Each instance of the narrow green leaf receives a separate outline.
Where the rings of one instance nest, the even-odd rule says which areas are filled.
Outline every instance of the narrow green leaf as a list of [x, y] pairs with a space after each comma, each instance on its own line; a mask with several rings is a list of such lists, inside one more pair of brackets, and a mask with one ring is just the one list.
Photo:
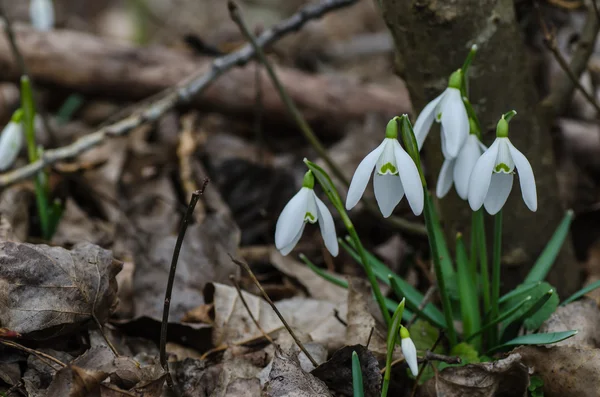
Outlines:
[[490, 353], [507, 347], [522, 345], [540, 345], [556, 343], [571, 337], [577, 334], [579, 332], [576, 330], [571, 330], [567, 331], [547, 333], [540, 333], [523, 335], [513, 339], [501, 345], [496, 346], [489, 350]]
[[404, 289], [398, 283], [396, 277], [390, 276], [389, 278], [392, 288], [397, 296], [400, 297], [406, 298], [406, 304], [409, 309], [418, 314], [416, 315], [430, 322], [441, 328], [447, 328], [445, 318], [442, 312], [436, 307], [432, 303], [428, 303], [422, 310], [419, 309], [420, 301], [411, 301], [408, 297], [408, 295]]
[[554, 263], [569, 233], [574, 214], [572, 210], [568, 210], [542, 253], [525, 279], [524, 283], [540, 281], [543, 281]]
[[527, 284], [522, 284], [518, 286], [514, 289], [503, 296], [498, 300], [501, 305], [509, 300], [518, 296], [524, 295], [528, 294], [532, 290], [542, 284], [541, 280], [540, 282], [529, 283]]
[[576, 300], [595, 289], [600, 287], [600, 280], [597, 281], [583, 288], [578, 291], [561, 303], [561, 307]]
[[[469, 270], [470, 268], [469, 259], [467, 255], [465, 246], [461, 235], [459, 234], [456, 241], [456, 259], [458, 278], [458, 283], [460, 299], [461, 315], [463, 327], [463, 334], [466, 339], [479, 330], [481, 323], [477, 293], [476, 288], [473, 282], [474, 277]], [[478, 346], [480, 342], [479, 338], [474, 340], [474, 344]]]
[[[503, 322], [503, 332], [505, 340], [516, 336], [516, 332], [522, 323], [527, 319], [527, 329], [536, 329], [556, 310], [559, 301], [557, 296], [555, 288], [546, 282], [535, 283], [535, 288], [531, 289], [523, 288], [519, 288], [520, 294], [515, 294], [502, 305], [500, 313], [503, 313], [516, 305], [529, 295], [532, 299], [519, 310]], [[509, 325], [511, 330], [506, 330]]]
[[[425, 186], [424, 188], [424, 215], [428, 232], [429, 244], [433, 264], [438, 285], [438, 289], [441, 300], [445, 321], [447, 325], [446, 330], [451, 345], [455, 345], [457, 342], [456, 330], [454, 328], [452, 307], [448, 292], [446, 288], [446, 282], [449, 278], [452, 264], [436, 212], [434, 208], [431, 195]], [[444, 265], [449, 263], [449, 266]]]
[[[522, 323], [525, 323], [525, 328], [529, 330], [536, 329], [553, 313], [558, 305], [558, 300], [554, 289], [550, 289], [541, 296], [534, 300], [532, 300], [532, 304], [528, 305], [527, 309], [519, 314], [519, 315], [508, 320], [503, 325], [501, 332], [502, 336], [501, 340], [505, 340], [512, 337], [517, 334]], [[548, 303], [551, 304], [544, 310], [541, 309]], [[549, 302], [554, 295], [554, 302]]]
[[401, 324], [401, 320], [405, 305], [405, 299], [402, 300], [397, 307], [392, 317], [390, 329], [388, 329], [387, 340], [386, 365], [383, 382], [381, 397], [386, 397], [391, 376], [391, 366], [393, 359], [393, 354]]
[[362, 370], [358, 356], [357, 352], [353, 350], [352, 357], [352, 366], [353, 388], [353, 397], [364, 397], [364, 390], [363, 381]]
[[348, 282], [345, 280], [339, 279], [323, 269], [320, 268], [315, 265], [303, 254], [300, 254], [299, 257], [311, 270], [324, 279], [332, 283], [333, 284], [346, 289], [348, 288]]
[[532, 296], [528, 296], [515, 306], [504, 312], [498, 317], [490, 322], [484, 325], [475, 333], [466, 339], [467, 343], [471, 339], [480, 334], [486, 331], [492, 327], [497, 325], [497, 324], [501, 323], [518, 311], [533, 298], [530, 297]]

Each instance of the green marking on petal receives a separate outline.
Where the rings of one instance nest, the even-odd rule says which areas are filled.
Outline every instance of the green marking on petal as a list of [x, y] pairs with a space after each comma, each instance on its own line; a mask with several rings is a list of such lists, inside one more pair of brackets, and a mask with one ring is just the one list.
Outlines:
[[389, 162], [385, 164], [379, 169], [378, 173], [382, 175], [389, 174], [396, 175], [398, 172], [397, 168], [391, 163]]
[[497, 164], [494, 170], [495, 173], [504, 173], [508, 174], [511, 173], [510, 167], [504, 163]]
[[317, 221], [316, 217], [311, 213], [310, 212], [306, 212], [304, 220], [309, 222], [313, 224]]

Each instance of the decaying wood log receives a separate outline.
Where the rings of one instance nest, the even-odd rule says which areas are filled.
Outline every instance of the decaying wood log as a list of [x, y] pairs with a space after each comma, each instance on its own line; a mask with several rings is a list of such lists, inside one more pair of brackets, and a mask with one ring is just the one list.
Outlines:
[[[17, 41], [31, 75], [38, 84], [60, 86], [80, 93], [138, 100], [175, 85], [190, 75], [211, 67], [211, 59], [196, 56], [161, 47], [140, 48], [129, 45], [116, 43], [86, 33], [62, 30], [45, 33], [39, 33], [24, 26], [15, 26]], [[277, 72], [291, 95], [310, 122], [331, 124], [339, 121], [361, 118], [372, 111], [391, 116], [409, 111], [410, 105], [406, 91], [401, 88], [393, 90], [379, 85], [362, 83], [338, 76], [312, 75], [286, 67], [278, 67]], [[202, 108], [236, 114], [251, 114], [255, 108], [255, 65], [251, 64], [231, 71], [218, 79], [194, 104]], [[265, 115], [273, 120], [288, 120], [286, 110], [266, 75], [262, 78]], [[16, 81], [20, 72], [12, 57], [9, 44], [4, 36], [0, 34], [0, 79]]]

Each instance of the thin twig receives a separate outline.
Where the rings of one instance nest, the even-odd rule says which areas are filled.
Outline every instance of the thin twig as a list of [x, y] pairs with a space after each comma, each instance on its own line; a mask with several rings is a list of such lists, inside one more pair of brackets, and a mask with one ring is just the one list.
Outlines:
[[[199, 360], [205, 360], [209, 356], [214, 353], [226, 350], [232, 346], [244, 346], [256, 342], [264, 337], [264, 335], [259, 336], [255, 336], [249, 337], [245, 339], [233, 342], [229, 344], [224, 343], [209, 350], [202, 354]], [[283, 325], [272, 330], [267, 332], [267, 334], [273, 334], [285, 328]]]
[[[197, 74], [185, 80], [175, 88], [169, 89], [156, 96], [151, 103], [143, 105], [129, 115], [109, 125], [104, 126], [95, 132], [80, 138], [71, 144], [60, 148], [45, 151], [38, 161], [4, 174], [0, 175], [0, 187], [4, 187], [35, 175], [44, 168], [57, 162], [77, 156], [101, 144], [109, 137], [125, 135], [133, 129], [144, 123], [154, 121], [176, 106], [189, 103], [192, 99], [208, 88], [215, 80], [233, 67], [246, 65], [254, 56], [255, 51], [252, 45], [248, 44], [238, 50], [227, 55], [215, 59], [208, 71], [204, 70]], [[297, 31], [309, 21], [319, 18], [331, 11], [354, 4], [359, 0], [325, 0], [319, 4], [307, 5], [289, 18], [284, 20], [263, 32], [256, 40], [260, 47], [267, 47], [288, 34]]]
[[[422, 311], [425, 307], [430, 301], [438, 287], [434, 284], [429, 287], [424, 296], [418, 307], [418, 311]], [[412, 317], [410, 319], [406, 326], [406, 328], [410, 328], [410, 327], [414, 322], [418, 316], [417, 317], [417, 313], [414, 313]]]
[[[449, 356], [441, 354], [430, 352], [432, 351], [427, 350], [423, 357], [417, 359], [418, 363], [422, 364], [431, 361], [438, 361], [450, 364], [461, 364], [461, 359], [457, 356]], [[392, 367], [398, 364], [405, 362], [405, 358], [400, 358], [392, 361], [391, 365]], [[380, 369], [380, 373], [385, 373], [385, 368]], [[423, 367], [420, 372], [422, 373]]]
[[253, 272], [247, 264], [234, 258], [230, 255], [231, 260], [236, 264], [245, 270], [248, 274], [261, 293], [264, 299], [267, 301], [281, 321], [286, 329], [292, 337], [297, 345], [316, 368], [318, 364], [306, 349], [300, 340], [299, 340], [294, 332], [268, 295], [258, 280]]
[[203, 193], [210, 179], [205, 178], [203, 185], [200, 190], [196, 191], [192, 196], [186, 213], [182, 220], [179, 233], [176, 242], [173, 254], [164, 302], [163, 315], [161, 326], [160, 347], [160, 364], [167, 374], [167, 382], [173, 390], [173, 381], [170, 374], [168, 366], [166, 351], [167, 334], [169, 313], [172, 292], [176, 271], [178, 259], [181, 248], [189, 222], [192, 220], [194, 209], [200, 197]]
[[599, 20], [600, 22], [600, 12], [597, 4], [597, 0], [591, 0], [594, 11], [596, 15], [597, 20]]
[[239, 296], [244, 306], [255, 325], [264, 337], [266, 339], [272, 344], [274, 344], [273, 340], [263, 329], [257, 320], [254, 316], [245, 299], [238, 283], [234, 276], [230, 275], [230, 279], [234, 285]]
[[[279, 79], [271, 63], [267, 58], [258, 41], [251, 32], [244, 19], [239, 7], [233, 0], [228, 0], [228, 6], [231, 18], [239, 28], [241, 32], [254, 48], [257, 57], [264, 67], [281, 99], [294, 121], [308, 142], [327, 165], [335, 177], [344, 185], [348, 187], [350, 183], [341, 170], [331, 158], [326, 149], [314, 132]], [[423, 235], [427, 233], [424, 225], [412, 223], [400, 218], [395, 217], [388, 222], [411, 233]], [[380, 213], [373, 201], [363, 198], [366, 208], [373, 213]]]
[[[554, 115], [561, 114], [566, 108], [570, 102], [573, 92], [575, 88], [579, 89], [588, 101], [593, 105], [597, 112], [600, 112], [600, 107], [597, 102], [585, 89], [579, 82], [579, 78], [587, 66], [589, 59], [593, 52], [597, 36], [600, 29], [600, 21], [597, 12], [588, 12], [584, 26], [576, 49], [573, 53], [570, 63], [568, 63], [557, 48], [556, 41], [553, 34], [550, 33], [542, 17], [538, 2], [535, 0], [534, 5], [536, 6], [541, 25], [544, 32], [544, 42], [566, 74], [566, 78], [559, 79], [555, 84], [554, 89], [546, 97], [542, 102], [543, 106]], [[595, 1], [593, 1], [596, 10], [596, 6]]]
[[5, 339], [0, 339], [0, 343], [7, 346], [26, 352], [35, 356], [43, 362], [52, 368], [56, 370], [50, 362], [54, 362], [64, 369], [67, 365], [58, 359], [49, 355], [34, 349], [28, 348], [20, 344], [13, 341], [3, 340]]

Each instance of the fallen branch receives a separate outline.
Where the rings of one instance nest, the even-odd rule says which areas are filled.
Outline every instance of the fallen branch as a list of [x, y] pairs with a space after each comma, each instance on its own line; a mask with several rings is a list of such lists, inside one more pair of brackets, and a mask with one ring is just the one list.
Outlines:
[[594, 2], [594, 10], [588, 11], [585, 23], [576, 49], [569, 64], [560, 53], [553, 37], [549, 32], [540, 16], [544, 35], [545, 44], [551, 52], [565, 73], [565, 75], [559, 77], [553, 90], [546, 97], [542, 102], [542, 106], [554, 117], [563, 113], [571, 101], [572, 96], [575, 89], [579, 89], [586, 98], [594, 107], [598, 111], [600, 107], [594, 98], [583, 87], [579, 82], [579, 78], [586, 68], [593, 51], [597, 36], [600, 29], [600, 21], [598, 18], [597, 7]]
[[[209, 62], [202, 58], [196, 58], [163, 48], [142, 49], [112, 43], [80, 32], [58, 31], [40, 34], [22, 26], [15, 29], [18, 42], [32, 77], [41, 84], [51, 84], [86, 93], [119, 95], [132, 99], [144, 98], [168, 87], [177, 86], [164, 92], [156, 99], [139, 107], [129, 115], [86, 136], [65, 147], [45, 151], [42, 159], [0, 176], [0, 188], [30, 177], [48, 165], [74, 157], [102, 143], [107, 137], [124, 135], [139, 125], [156, 120], [173, 107], [192, 102], [207, 109], [218, 109], [225, 112], [251, 114], [254, 108], [254, 91], [255, 71], [252, 67], [242, 67], [231, 71], [222, 79], [216, 79], [237, 66], [245, 66], [256, 54], [250, 44], [232, 53]], [[338, 121], [360, 118], [371, 112], [392, 115], [409, 110], [408, 97], [376, 85], [367, 85], [325, 76], [313, 76], [291, 69], [282, 67], [277, 69], [280, 78], [309, 121], [334, 123]], [[297, 13], [262, 33], [256, 41], [262, 47], [269, 46], [287, 34], [298, 30], [307, 22], [336, 9], [354, 4], [357, 0], [326, 0], [318, 4], [306, 6]], [[263, 88], [264, 113], [276, 119], [286, 120], [286, 109], [272, 85], [266, 83]], [[1, 75], [6, 79], [18, 79], [18, 67], [11, 57], [7, 40], [0, 38], [0, 64], [4, 69]], [[193, 74], [197, 69], [201, 71], [179, 84], [175, 83], [183, 76]]]

